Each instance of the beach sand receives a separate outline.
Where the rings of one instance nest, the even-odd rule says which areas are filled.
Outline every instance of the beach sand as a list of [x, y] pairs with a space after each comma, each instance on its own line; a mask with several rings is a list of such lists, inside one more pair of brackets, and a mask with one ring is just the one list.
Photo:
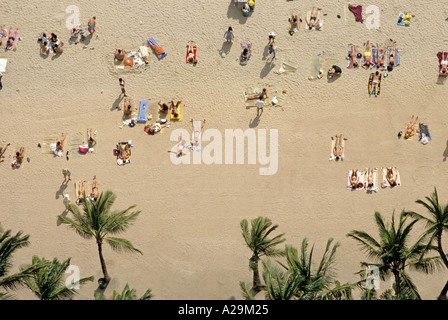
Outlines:
[[[443, 35], [448, 26], [446, 2], [414, 1], [375, 1], [380, 10], [380, 30], [370, 30], [363, 24], [345, 25], [344, 20], [344, 1], [258, 1], [250, 17], [245, 18], [232, 1], [122, 1], [76, 1], [84, 30], [90, 16], [96, 15], [97, 31], [85, 44], [69, 44], [70, 31], [66, 27], [68, 1], [29, 1], [22, 3], [5, 0], [0, 11], [0, 24], [19, 28], [21, 38], [15, 52], [0, 52], [10, 59], [0, 95], [0, 143], [11, 142], [4, 163], [0, 164], [1, 221], [3, 228], [30, 235], [31, 246], [15, 252], [12, 273], [22, 264], [31, 262], [32, 255], [63, 260], [71, 256], [71, 263], [80, 267], [81, 277], [95, 276], [95, 281], [84, 285], [74, 299], [91, 299], [102, 274], [95, 241], [83, 239], [65, 225], [58, 225], [56, 216], [64, 212], [63, 193], [75, 201], [74, 181], [99, 178], [102, 190], [112, 189], [118, 197], [113, 208], [122, 209], [134, 204], [142, 211], [136, 222], [122, 236], [132, 242], [143, 254], [115, 253], [105, 244], [104, 255], [112, 280], [106, 292], [109, 297], [113, 290], [121, 291], [127, 282], [140, 296], [150, 287], [156, 299], [242, 299], [238, 281], [252, 282], [248, 262], [251, 253], [241, 237], [240, 220], [268, 216], [285, 234], [288, 244], [299, 246], [304, 237], [314, 244], [317, 258], [330, 237], [341, 243], [336, 256], [337, 279], [342, 282], [357, 282], [360, 262], [369, 260], [355, 242], [345, 235], [355, 228], [378, 237], [373, 212], [380, 211], [388, 222], [393, 211], [398, 215], [403, 208], [425, 213], [414, 201], [428, 196], [436, 185], [442, 204], [448, 201], [446, 159], [448, 147], [446, 82], [439, 80], [436, 53], [448, 47]], [[169, 137], [174, 129], [183, 128], [191, 132], [191, 118], [207, 121], [206, 129], [279, 129], [278, 173], [268, 176], [259, 175], [260, 164], [224, 165], [173, 165], [167, 152], [176, 144]], [[118, 82], [120, 76], [126, 80], [126, 93], [136, 102], [149, 98], [151, 102], [177, 100], [185, 101], [182, 121], [153, 136], [145, 135], [142, 124], [120, 129], [122, 113], [115, 106], [122, 104]], [[365, 41], [383, 44], [391, 38], [397, 42], [402, 63], [382, 80], [380, 97], [369, 97], [367, 91], [369, 71], [346, 69], [349, 44], [356, 44], [362, 52]], [[378, 193], [348, 192], [345, 187], [347, 170], [397, 165], [401, 175], [402, 185], [393, 189], [380, 189]], [[37, 146], [46, 136], [66, 133], [68, 138], [85, 133], [88, 127], [98, 131], [98, 152], [81, 157], [59, 158], [41, 152]], [[117, 73], [112, 63], [115, 48], [135, 49], [152, 36], [169, 54], [159, 61], [151, 51], [149, 69]], [[271, 96], [274, 89], [286, 89], [289, 95], [283, 107], [265, 107], [259, 122], [255, 121], [256, 109], [245, 109], [241, 92], [264, 87]], [[293, 36], [288, 35], [288, 18], [294, 11], [304, 17], [314, 4], [324, 9], [324, 31], [310, 31], [303, 27]], [[342, 77], [334, 81], [308, 79], [312, 57], [322, 52], [343, 69]], [[404, 128], [412, 114], [429, 125], [432, 140], [426, 145], [397, 138], [397, 133]], [[411, 274], [424, 299], [436, 299], [447, 277], [447, 269], [433, 275]], [[37, 38], [40, 32], [56, 33], [64, 43], [64, 53], [56, 58], [40, 56]], [[112, 152], [117, 142], [129, 140], [134, 144], [131, 164], [118, 167]], [[340, 133], [347, 138], [344, 162], [329, 161], [331, 137]], [[18, 170], [11, 170], [12, 151], [23, 144], [31, 161]], [[277, 33], [278, 59], [272, 65], [265, 63], [269, 31]], [[296, 74], [277, 74], [283, 55], [291, 55], [299, 64]], [[185, 63], [187, 40], [194, 40], [198, 45], [196, 67]], [[252, 57], [246, 66], [239, 65], [240, 42], [252, 42]], [[225, 47], [223, 35], [230, 25], [236, 36], [228, 54], [223, 57], [218, 52]], [[398, 14], [405, 10], [415, 14], [410, 27], [396, 26]], [[70, 168], [73, 179], [66, 187], [62, 186], [62, 168]], [[19, 299], [35, 299], [28, 290], [16, 290]], [[419, 236], [424, 226], [417, 224], [414, 235]], [[370, 3], [361, 1], [355, 4], [367, 7]], [[155, 119], [159, 116], [151, 106]]]

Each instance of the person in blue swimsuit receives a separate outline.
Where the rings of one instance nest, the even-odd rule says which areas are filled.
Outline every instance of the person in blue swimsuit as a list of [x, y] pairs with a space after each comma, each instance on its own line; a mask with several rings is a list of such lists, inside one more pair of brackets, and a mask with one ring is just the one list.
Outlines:
[[4, 147], [0, 149], [0, 162], [3, 162], [5, 157], [4, 154], [5, 153], [7, 148], [10, 144], [9, 142], [8, 144], [4, 146]]

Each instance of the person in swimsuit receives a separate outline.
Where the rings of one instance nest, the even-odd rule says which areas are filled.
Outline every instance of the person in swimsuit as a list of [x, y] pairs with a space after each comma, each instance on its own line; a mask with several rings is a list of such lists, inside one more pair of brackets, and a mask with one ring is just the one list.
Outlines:
[[79, 182], [79, 187], [78, 191], [77, 200], [74, 202], [78, 205], [82, 204], [84, 200], [84, 190], [85, 192], [84, 186], [85, 180]]
[[123, 143], [119, 144], [119, 159], [123, 160], [124, 162], [128, 159], [130, 158], [130, 154], [129, 145], [128, 143]]
[[355, 45], [352, 45], [351, 50], [351, 52], [349, 56], [351, 60], [352, 64], [353, 67], [355, 68], [359, 66], [358, 60], [358, 55], [357, 50]]
[[290, 27], [289, 31], [290, 35], [292, 35], [296, 32], [297, 32], [299, 26], [298, 25], [299, 19], [297, 15], [298, 14], [292, 14], [290, 19], [289, 17]]
[[187, 60], [189, 63], [193, 63], [195, 62], [194, 53], [194, 47], [196, 46], [194, 42], [195, 41], [190, 40], [187, 45], [187, 51], [188, 53]]
[[396, 179], [398, 174], [394, 173], [394, 171], [392, 167], [391, 168], [387, 168], [387, 171], [386, 176], [387, 180], [392, 187], [397, 185]]
[[410, 121], [407, 125], [404, 132], [404, 138], [407, 139], [411, 138], [417, 131], [417, 127], [418, 115], [415, 119], [413, 114]]
[[395, 65], [394, 56], [395, 58], [396, 51], [396, 47], [394, 44], [393, 47], [392, 47], [390, 52], [388, 66], [389, 64], [388, 71], [392, 71], [392, 70]]
[[268, 44], [273, 44], [275, 41], [276, 34], [273, 32], [269, 32], [268, 40], [269, 40]]
[[[443, 75], [447, 75], [448, 73], [448, 62], [447, 60], [443, 60], [443, 58], [442, 59], [440, 63], [441, 68], [440, 70], [440, 74]], [[445, 57], [446, 56], [446, 52], [442, 52], [442, 57]]]
[[61, 152], [62, 154], [63, 150], [64, 142], [65, 138], [66, 138], [64, 134], [62, 133], [60, 141], [59, 140], [56, 144], [56, 148], [55, 153], [57, 152]]
[[96, 201], [99, 195], [98, 189], [98, 185], [96, 177], [96, 174], [93, 179], [93, 182], [92, 191], [90, 195], [91, 199], [94, 201]]
[[372, 89], [369, 93], [369, 98], [371, 95], [373, 90], [374, 92], [375, 90], [375, 97], [377, 97], [378, 87], [380, 75], [378, 71], [376, 71], [373, 76], [372, 81]]
[[2, 25], [0, 31], [0, 45], [2, 45], [3, 38], [6, 37], [7, 37], [7, 30], [5, 29], [5, 25]]
[[40, 51], [42, 55], [47, 56], [49, 54], [50, 50], [49, 46], [47, 45], [49, 44], [48, 41], [43, 41], [42, 44], [41, 48], [40, 46]]
[[341, 159], [342, 161], [344, 158], [343, 156], [344, 152], [344, 148], [342, 145], [342, 141], [348, 139], [344, 138], [342, 138], [342, 134], [339, 135], [339, 137], [336, 133], [335, 137], [331, 137], [332, 140], [336, 139], [334, 148], [333, 149], [333, 154], [331, 158], [332, 159], [333, 157], [337, 160]]
[[322, 8], [319, 8], [313, 7], [311, 13], [310, 19], [309, 20], [305, 17], [306, 22], [310, 30], [314, 27], [316, 27], [317, 28], [319, 24], [318, 14], [321, 9]]
[[0, 149], [0, 162], [3, 162], [5, 157], [4, 154], [6, 152], [7, 148], [10, 144], [11, 143], [7, 143], [4, 147]]
[[127, 116], [131, 116], [133, 110], [132, 109], [132, 102], [131, 98], [127, 97], [124, 100], [124, 107], [123, 107], [125, 115]]
[[384, 49], [380, 49], [379, 45], [377, 44], [378, 51], [377, 58], [377, 68], [381, 68], [381, 69], [385, 67], [384, 62]]
[[[15, 41], [17, 36], [17, 32], [12, 36], [11, 37], [11, 32], [12, 28], [10, 28], [9, 32], [9, 36], [7, 40], [6, 46], [8, 47], [6, 48], [11, 48], [13, 45]], [[17, 29], [16, 29], [17, 31], [19, 30]]]
[[[205, 118], [202, 122], [201, 120], [201, 126], [200, 130], [193, 128], [194, 132], [193, 137], [190, 143], [192, 144], [190, 145], [198, 145], [200, 141], [199, 142], [199, 137], [202, 132], [205, 125]], [[193, 119], [191, 119], [192, 124], [193, 123]]]
[[365, 62], [362, 65], [362, 67], [366, 69], [368, 68], [372, 68], [372, 67], [374, 64], [372, 60], [372, 55], [370, 43], [368, 40], [366, 44], [366, 49], [364, 53]]
[[162, 104], [161, 101], [161, 99], [158, 103], [159, 107], [159, 112], [161, 112], [167, 114], [169, 109], [168, 105], [165, 103]]
[[178, 113], [178, 108], [180, 104], [183, 101], [178, 101], [175, 105], [173, 101], [173, 100], [169, 103], [171, 104], [172, 114], [177, 118], [179, 114]]
[[264, 100], [268, 98], [267, 91], [267, 90], [268, 89], [264, 88], [263, 87], [262, 92], [260, 92], [250, 97], [247, 97], [247, 100], [258, 99], [263, 98]]
[[367, 174], [368, 174], [368, 178], [367, 187], [369, 188], [373, 188], [374, 186], [374, 170], [371, 168], [369, 168]]
[[184, 149], [186, 145], [186, 141], [182, 139], [182, 136], [179, 136], [178, 142], [178, 146], [177, 157], [179, 157], [183, 155], [183, 149]]
[[246, 47], [244, 47], [242, 51], [241, 57], [242, 55], [242, 60], [246, 60], [248, 57], [249, 53], [249, 49]]
[[120, 61], [124, 59], [126, 52], [125, 50], [117, 49], [116, 48], [115, 55], [115, 59], [119, 60]]
[[96, 141], [93, 137], [93, 133], [92, 128], [88, 128], [90, 129], [87, 129], [88, 142], [88, 145], [89, 149], [96, 145]]
[[352, 174], [350, 178], [350, 183], [353, 189], [356, 189], [358, 186], [359, 185], [358, 180], [358, 174], [357, 176], [358, 170], [352, 170]]
[[271, 61], [271, 63], [274, 59], [278, 59], [276, 57], [276, 51], [273, 45], [274, 44], [270, 44], [268, 50], [269, 54], [273, 54]]
[[95, 28], [96, 18], [95, 16], [91, 18], [90, 18], [88, 22], [88, 30], [90, 34], [93, 34], [95, 32]]
[[121, 89], [121, 93], [125, 96], [123, 97], [127, 97], [125, 89], [125, 81], [121, 78], [119, 78], [119, 84]]
[[233, 30], [232, 27], [229, 26], [228, 30], [225, 32], [224, 36], [226, 40], [226, 42], [232, 42], [232, 41], [234, 38]]
[[62, 169], [62, 173], [64, 176], [64, 182], [67, 182], [72, 180], [71, 177], [71, 171], [70, 173], [69, 169], [65, 168], [66, 169]]

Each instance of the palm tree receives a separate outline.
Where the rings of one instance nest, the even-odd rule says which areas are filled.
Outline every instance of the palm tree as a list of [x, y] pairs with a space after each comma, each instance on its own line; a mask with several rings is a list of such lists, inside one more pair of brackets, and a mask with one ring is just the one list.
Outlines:
[[[428, 274], [433, 272], [440, 264], [440, 257], [434, 257], [424, 258], [425, 254], [436, 248], [434, 246], [421, 244], [425, 238], [421, 237], [411, 246], [407, 246], [410, 240], [410, 233], [414, 225], [417, 221], [415, 220], [406, 225], [406, 218], [402, 210], [399, 221], [396, 226], [393, 212], [392, 221], [390, 226], [385, 224], [383, 218], [379, 212], [375, 212], [375, 218], [379, 233], [380, 240], [378, 241], [364, 231], [352, 231], [346, 235], [358, 241], [366, 252], [368, 257], [377, 261], [374, 263], [361, 262], [362, 267], [373, 265], [378, 267], [382, 280], [392, 275], [395, 280], [394, 289], [395, 297], [407, 297], [411, 299], [421, 299], [417, 289], [407, 273], [406, 268]], [[363, 270], [358, 273], [365, 275]]]
[[[405, 215], [426, 223], [426, 229], [422, 236], [429, 237], [429, 245], [436, 241], [437, 243], [437, 250], [441, 259], [446, 267], [448, 269], [448, 259], [442, 246], [442, 232], [448, 230], [448, 205], [442, 206], [440, 205], [436, 187], [430, 197], [426, 196], [427, 202], [421, 200], [417, 200], [416, 203], [420, 204], [426, 208], [430, 217], [428, 218], [412, 211], [405, 212]], [[440, 300], [447, 300], [448, 285], [448, 281], [447, 281], [438, 298]]]
[[101, 266], [106, 286], [109, 283], [110, 279], [104, 259], [103, 254], [103, 242], [108, 243], [114, 251], [118, 251], [137, 252], [141, 254], [143, 253], [134, 247], [129, 240], [121, 238], [111, 237], [110, 235], [118, 234], [127, 230], [130, 225], [142, 211], [135, 211], [128, 214], [136, 205], [133, 205], [124, 210], [115, 211], [111, 212], [111, 208], [116, 198], [115, 194], [111, 191], [107, 191], [99, 196], [96, 201], [91, 201], [84, 195], [83, 210], [82, 214], [77, 206], [71, 203], [66, 206], [68, 211], [73, 214], [73, 219], [61, 215], [57, 216], [60, 223], [68, 224], [72, 228], [81, 236], [86, 239], [94, 238], [97, 244]]
[[[43, 266], [41, 265], [35, 265], [24, 269], [20, 272], [9, 276], [6, 276], [12, 266], [11, 259], [13, 254], [16, 250], [29, 246], [29, 235], [22, 236], [22, 231], [20, 231], [15, 235], [11, 235], [11, 230], [4, 231], [0, 226], [0, 288], [5, 290], [10, 289], [15, 289], [19, 285], [23, 285], [23, 281], [37, 270]], [[0, 292], [0, 299], [12, 299], [13, 295], [4, 292]]]
[[[152, 289], [149, 289], [145, 292], [143, 296], [137, 299], [136, 290], [134, 289], [130, 289], [128, 284], [126, 284], [121, 294], [115, 291], [114, 290], [112, 300], [150, 300], [153, 296], [151, 290]], [[95, 300], [106, 300], [105, 296], [102, 292], [96, 291], [95, 290], [94, 297], [95, 295]]]
[[[253, 280], [252, 287], [250, 290], [252, 296], [255, 296], [261, 289], [261, 281], [258, 267], [258, 263], [262, 256], [270, 257], [283, 256], [285, 251], [274, 248], [279, 244], [282, 243], [287, 239], [282, 238], [284, 233], [278, 235], [269, 240], [268, 236], [277, 229], [278, 225], [272, 225], [270, 218], [261, 217], [251, 220], [251, 230], [249, 230], [247, 219], [243, 219], [240, 224], [242, 230], [242, 234], [247, 245], [252, 250], [252, 256], [249, 260], [249, 266], [253, 273]], [[244, 291], [245, 284], [240, 283]]]
[[79, 280], [71, 286], [66, 286], [64, 282], [64, 275], [67, 269], [70, 265], [70, 258], [62, 262], [55, 258], [51, 261], [47, 260], [44, 258], [40, 259], [38, 256], [33, 256], [31, 265], [26, 265], [21, 267], [21, 271], [34, 265], [46, 265], [41, 268], [32, 275], [24, 280], [26, 286], [41, 300], [64, 300], [72, 298], [77, 293], [73, 285], [81, 285], [89, 281], [93, 281], [93, 276]]

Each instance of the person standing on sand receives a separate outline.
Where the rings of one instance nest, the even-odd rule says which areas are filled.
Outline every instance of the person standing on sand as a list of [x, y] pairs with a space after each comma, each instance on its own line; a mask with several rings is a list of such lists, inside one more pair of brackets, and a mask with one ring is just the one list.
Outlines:
[[268, 44], [273, 44], [275, 42], [275, 38], [276, 34], [273, 32], [269, 32], [269, 40]]
[[88, 22], [88, 30], [90, 34], [93, 34], [95, 31], [95, 26], [96, 18], [95, 16], [91, 18], [90, 18]]
[[260, 114], [264, 113], [263, 112], [264, 103], [263, 98], [262, 95], [256, 103], [257, 111], [257, 117], [262, 115]]
[[121, 89], [121, 93], [125, 96], [123, 97], [127, 97], [125, 89], [125, 81], [121, 78], [119, 78], [119, 84]]
[[229, 27], [227, 31], [225, 32], [224, 37], [226, 38], [226, 42], [232, 42], [232, 41], [234, 38], [233, 30], [232, 27]]
[[70, 173], [69, 169], [65, 168], [66, 169], [62, 169], [62, 173], [64, 176], [64, 182], [67, 182], [72, 180], [71, 177], [71, 171]]

